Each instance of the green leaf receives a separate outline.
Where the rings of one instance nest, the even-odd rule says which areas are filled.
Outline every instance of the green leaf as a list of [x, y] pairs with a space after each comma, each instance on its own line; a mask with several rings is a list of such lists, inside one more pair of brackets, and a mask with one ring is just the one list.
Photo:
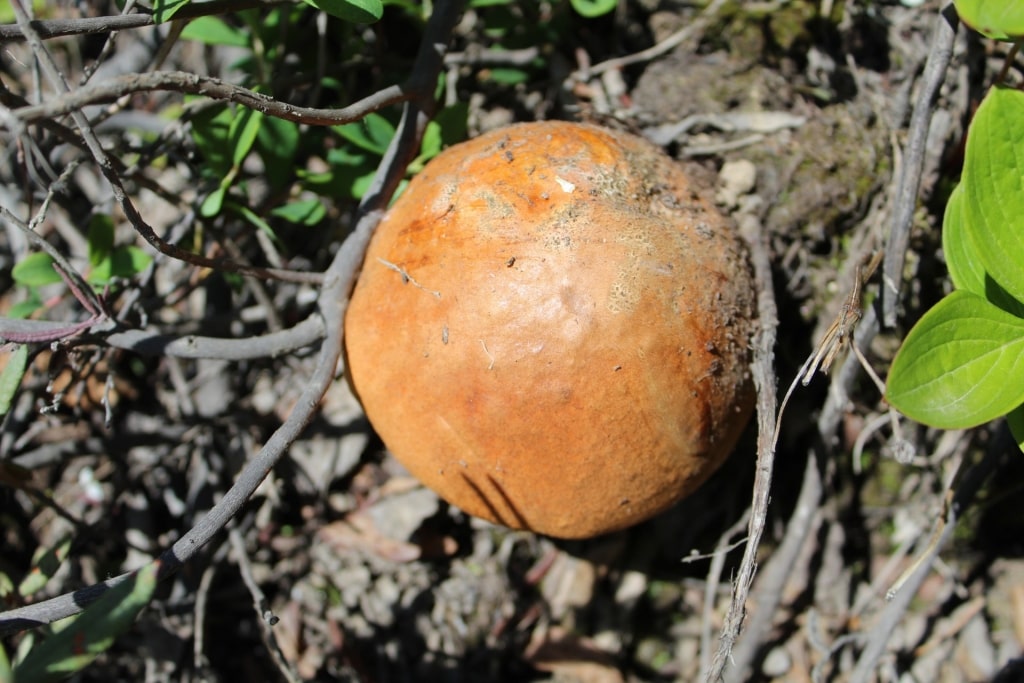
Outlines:
[[191, 129], [193, 139], [204, 159], [205, 172], [220, 179], [231, 169], [231, 150], [228, 143], [230, 126], [234, 116], [233, 110], [227, 107], [214, 107], [200, 113], [193, 117]]
[[94, 214], [90, 220], [87, 233], [88, 255], [89, 264], [94, 268], [103, 262], [109, 259], [114, 243], [114, 225], [111, 216], [100, 214]]
[[53, 258], [44, 252], [34, 252], [29, 254], [12, 268], [12, 278], [19, 283], [31, 287], [39, 287], [63, 281], [53, 267]]
[[379, 0], [303, 0], [308, 4], [330, 15], [349, 22], [366, 24], [376, 22], [383, 16], [383, 2]]
[[254, 145], [263, 117], [262, 113], [248, 108], [238, 107], [236, 111], [236, 115], [232, 120], [229, 129], [229, 141], [232, 151], [232, 165], [236, 167], [240, 166]]
[[520, 84], [529, 80], [529, 74], [523, 69], [499, 67], [497, 68], [489, 69], [484, 72], [486, 79], [493, 82], [501, 85], [512, 86]]
[[294, 163], [300, 140], [299, 128], [296, 123], [272, 117], [265, 117], [257, 135], [256, 148], [264, 162], [265, 173], [272, 188], [281, 190], [292, 182], [295, 172]]
[[110, 259], [112, 277], [131, 278], [148, 268], [154, 258], [148, 252], [138, 247], [130, 245], [115, 248]]
[[191, 2], [191, 0], [154, 0], [153, 5], [153, 16], [156, 23], [162, 23], [170, 20], [174, 14]]
[[228, 24], [218, 17], [207, 16], [197, 18], [191, 21], [182, 31], [181, 38], [187, 40], [193, 40], [212, 45], [220, 45], [236, 47], [250, 47], [251, 37], [250, 33]]
[[271, 211], [273, 215], [295, 224], [311, 226], [320, 222], [327, 213], [321, 200], [315, 199], [294, 201], [278, 207]]
[[942, 233], [943, 249], [950, 275], [955, 287], [984, 297], [1002, 309], [1019, 317], [1024, 317], [1024, 303], [1016, 300], [985, 271], [981, 256], [970, 237], [965, 225], [964, 212], [965, 193], [962, 182], [952, 192], [948, 201], [944, 217]]
[[230, 208], [238, 212], [251, 223], [256, 227], [265, 233], [276, 242], [279, 242], [279, 239], [272, 227], [265, 220], [250, 209], [243, 205], [235, 203], [231, 203]]
[[958, 290], [943, 299], [924, 315], [909, 333], [893, 362], [888, 380], [886, 398], [892, 406], [914, 420], [939, 428], [952, 429], [973, 427], [1003, 415], [1024, 402], [1024, 363], [1020, 362], [1024, 349], [1024, 320], [1001, 309], [974, 293]]
[[155, 589], [159, 564], [154, 563], [141, 569], [135, 574], [105, 593], [101, 598], [72, 620], [69, 625], [34, 648], [14, 670], [15, 680], [46, 683], [64, 680], [71, 674], [81, 670], [111, 646], [116, 637], [130, 628], [139, 612], [148, 604]]
[[395, 133], [394, 127], [382, 115], [371, 113], [360, 121], [332, 127], [341, 137], [360, 148], [378, 155], [383, 155]]
[[28, 346], [20, 343], [10, 355], [6, 364], [0, 372], [0, 417], [4, 416], [9, 412], [12, 401], [19, 387], [27, 366]]
[[64, 537], [53, 548], [40, 548], [35, 554], [32, 567], [28, 574], [23, 578], [18, 587], [18, 593], [23, 597], [29, 597], [42, 590], [49, 581], [56, 573], [67, 557], [71, 546], [71, 537]]
[[963, 183], [956, 186], [948, 199], [944, 214], [942, 229], [942, 247], [950, 277], [955, 287], [984, 296], [985, 271], [980, 256], [969, 239], [964, 224], [963, 210], [965, 193]]
[[617, 5], [617, 0], [570, 0], [573, 8], [577, 13], [586, 18], [595, 18], [607, 14], [615, 9]]
[[1024, 37], [1024, 3], [1013, 0], [954, 0], [955, 7], [962, 21], [972, 29], [992, 39], [1013, 41]]
[[980, 104], [968, 133], [962, 182], [964, 188], [963, 225], [980, 258], [985, 271], [1015, 299], [1024, 302], [1024, 153], [1024, 92], [995, 86]]

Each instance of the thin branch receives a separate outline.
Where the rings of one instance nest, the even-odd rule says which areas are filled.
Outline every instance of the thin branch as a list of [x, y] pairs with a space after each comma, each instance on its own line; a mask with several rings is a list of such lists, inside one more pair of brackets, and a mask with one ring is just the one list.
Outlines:
[[[341, 354], [344, 316], [349, 296], [371, 235], [408, 164], [414, 157], [419, 145], [419, 137], [427, 122], [426, 113], [433, 108], [433, 85], [442, 68], [444, 52], [459, 15], [462, 3], [457, 0], [437, 0], [425, 31], [410, 82], [420, 87], [414, 100], [406, 103], [398, 129], [376, 173], [371, 190], [364, 198], [355, 228], [342, 245], [324, 276], [318, 302], [325, 332], [315, 370], [290, 415], [240, 473], [235, 483], [203, 519], [160, 557], [160, 579], [176, 572], [219, 532], [242, 507], [293, 441], [298, 437], [312, 418], [324, 393], [333, 381]], [[98, 584], [49, 600], [0, 614], [0, 635], [31, 628], [76, 614], [131, 574], [124, 574]]]
[[[99, 34], [151, 26], [157, 23], [152, 15], [148, 13], [98, 17], [87, 17], [72, 19], [33, 20], [31, 24], [41, 39], [50, 39], [70, 36]], [[221, 0], [209, 2], [196, 2], [188, 4], [174, 15], [174, 20], [186, 20], [200, 17], [228, 14], [248, 9], [286, 4], [295, 4], [294, 0]], [[0, 25], [0, 42], [20, 42], [26, 38], [17, 24]]]
[[774, 367], [774, 349], [777, 333], [778, 319], [766, 233], [755, 216], [746, 216], [741, 219], [741, 232], [750, 246], [757, 285], [760, 332], [754, 342], [754, 360], [752, 369], [757, 392], [758, 451], [747, 543], [734, 585], [732, 600], [726, 616], [718, 649], [705, 681], [720, 681], [745, 618], [745, 605], [756, 570], [756, 555], [766, 522], [775, 455], [775, 424], [777, 404], [777, 380]]
[[882, 319], [886, 327], [895, 327], [897, 320], [897, 303], [913, 218], [918, 202], [918, 196], [924, 163], [929, 129], [936, 99], [952, 56], [953, 44], [958, 24], [957, 16], [951, 3], [937, 16], [932, 38], [932, 46], [926, 62], [919, 94], [912, 113], [908, 138], [893, 213], [893, 218], [886, 246], [881, 293]]
[[324, 320], [319, 314], [314, 314], [292, 327], [276, 332], [245, 338], [220, 338], [191, 335], [181, 336], [171, 335], [157, 331], [135, 330], [118, 331], [100, 337], [103, 344], [145, 355], [198, 359], [204, 358], [236, 361], [280, 356], [305, 347], [323, 338], [325, 333]]
[[129, 94], [152, 91], [171, 91], [204, 96], [217, 100], [229, 101], [277, 118], [312, 125], [334, 125], [354, 122], [364, 118], [367, 114], [410, 99], [411, 95], [403, 85], [389, 86], [355, 103], [339, 109], [329, 109], [302, 107], [279, 101], [267, 95], [228, 83], [218, 78], [178, 71], [159, 71], [144, 73], [132, 73], [114, 77], [64, 93], [42, 104], [14, 109], [13, 114], [26, 123], [68, 114], [87, 106], [112, 101]]
[[808, 456], [801, 488], [795, 510], [787, 526], [783, 541], [767, 563], [758, 579], [756, 609], [732, 653], [731, 667], [725, 679], [730, 683], [740, 683], [748, 679], [748, 671], [760, 647], [770, 633], [787, 580], [792, 576], [795, 562], [806, 543], [823, 494], [823, 483], [816, 456], [812, 451]]

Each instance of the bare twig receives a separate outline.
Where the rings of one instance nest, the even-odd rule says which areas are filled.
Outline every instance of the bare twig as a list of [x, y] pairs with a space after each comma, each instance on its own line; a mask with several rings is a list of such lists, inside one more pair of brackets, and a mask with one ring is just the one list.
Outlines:
[[895, 327], [897, 320], [897, 300], [900, 290], [904, 262], [914, 215], [918, 202], [918, 195], [924, 162], [929, 128], [937, 96], [951, 58], [958, 20], [951, 4], [937, 15], [932, 38], [932, 46], [924, 70], [920, 91], [912, 113], [909, 132], [892, 218], [892, 222], [886, 246], [881, 293], [882, 319], [886, 327]]
[[748, 532], [748, 540], [737, 576], [734, 583], [732, 600], [724, 624], [718, 649], [705, 681], [720, 681], [745, 618], [745, 605], [756, 570], [756, 555], [765, 526], [774, 464], [775, 425], [777, 402], [774, 351], [778, 321], [768, 248], [765, 233], [756, 217], [747, 215], [741, 222], [741, 232], [750, 246], [755, 270], [760, 324], [760, 331], [754, 342], [753, 376], [757, 391], [758, 453]]
[[289, 683], [298, 683], [300, 679], [286, 659], [279, 646], [272, 627], [277, 621], [277, 617], [273, 615], [265, 595], [256, 581], [242, 535], [237, 528], [231, 528], [229, 532], [229, 538], [234, 558], [244, 582], [253, 600], [254, 607], [259, 617], [259, 626], [262, 639], [271, 658], [282, 677]]
[[126, 74], [66, 92], [44, 103], [20, 108], [12, 111], [21, 121], [30, 122], [67, 114], [91, 105], [112, 101], [129, 94], [151, 91], [171, 91], [205, 96], [217, 100], [229, 101], [277, 118], [312, 125], [333, 125], [351, 123], [385, 107], [408, 100], [414, 95], [403, 85], [389, 86], [355, 103], [340, 109], [329, 109], [302, 107], [279, 101], [267, 95], [228, 83], [218, 78], [180, 71], [158, 71], [154, 72]]
[[170, 335], [159, 331], [133, 330], [117, 331], [99, 337], [104, 344], [146, 355], [155, 355], [188, 359], [208, 358], [234, 361], [281, 356], [307, 346], [323, 338], [325, 331], [323, 318], [317, 313], [296, 325], [277, 332], [246, 338], [222, 338], [191, 335], [182, 336]]
[[730, 683], [739, 683], [748, 679], [748, 669], [753, 662], [759, 648], [766, 639], [772, 627], [786, 582], [793, 574], [793, 568], [796, 560], [809, 538], [809, 534], [823, 494], [823, 484], [816, 457], [813, 452], [808, 455], [801, 489], [794, 512], [789, 522], [782, 542], [765, 566], [758, 579], [756, 609], [732, 652], [731, 667], [724, 679]]
[[[176, 572], [219, 532], [242, 507], [288, 447], [301, 433], [312, 418], [325, 391], [334, 380], [342, 347], [344, 314], [348, 304], [348, 297], [373, 230], [408, 164], [414, 157], [433, 102], [433, 87], [442, 68], [443, 55], [462, 5], [456, 0], [438, 0], [426, 28], [410, 82], [416, 86], [417, 97], [406, 104], [396, 133], [360, 206], [358, 222], [325, 273], [318, 301], [325, 332], [315, 370], [288, 418], [244, 468], [233, 485], [210, 511], [171, 548], [161, 555], [160, 577], [164, 578]], [[41, 625], [75, 614], [130, 575], [125, 574], [66, 595], [0, 614], [0, 635]]]

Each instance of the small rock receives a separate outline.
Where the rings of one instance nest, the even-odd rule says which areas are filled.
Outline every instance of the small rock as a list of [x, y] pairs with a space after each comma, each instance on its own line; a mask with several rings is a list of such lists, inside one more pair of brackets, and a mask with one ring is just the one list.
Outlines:
[[766, 656], [762, 665], [762, 673], [769, 678], [778, 678], [783, 676], [788, 673], [792, 665], [792, 660], [790, 655], [782, 646], [772, 648]]

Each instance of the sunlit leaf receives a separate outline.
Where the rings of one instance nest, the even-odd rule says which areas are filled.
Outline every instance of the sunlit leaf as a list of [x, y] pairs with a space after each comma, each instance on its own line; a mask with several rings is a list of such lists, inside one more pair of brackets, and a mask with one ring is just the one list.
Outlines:
[[973, 427], [1004, 415], [1024, 401], [1024, 320], [997, 307], [983, 297], [958, 289], [943, 299], [924, 315], [909, 333], [892, 364], [888, 380], [886, 398], [892, 406], [912, 419], [936, 427], [950, 429]]
[[954, 5], [962, 21], [976, 31], [990, 38], [998, 40], [1016, 40], [1024, 37], [1024, 3], [1017, 0], [954, 0]]
[[1017, 316], [1024, 317], [1024, 304], [1013, 297], [986, 272], [980, 255], [966, 228], [964, 214], [965, 192], [961, 183], [954, 189], [948, 201], [944, 216], [942, 232], [943, 250], [951, 278], [956, 288], [975, 293], [986, 298], [999, 307]]
[[1013, 89], [994, 87], [979, 106], [968, 132], [962, 181], [964, 190], [963, 227], [977, 252], [985, 271], [1017, 300], [1024, 301], [1024, 153], [1024, 93]]

